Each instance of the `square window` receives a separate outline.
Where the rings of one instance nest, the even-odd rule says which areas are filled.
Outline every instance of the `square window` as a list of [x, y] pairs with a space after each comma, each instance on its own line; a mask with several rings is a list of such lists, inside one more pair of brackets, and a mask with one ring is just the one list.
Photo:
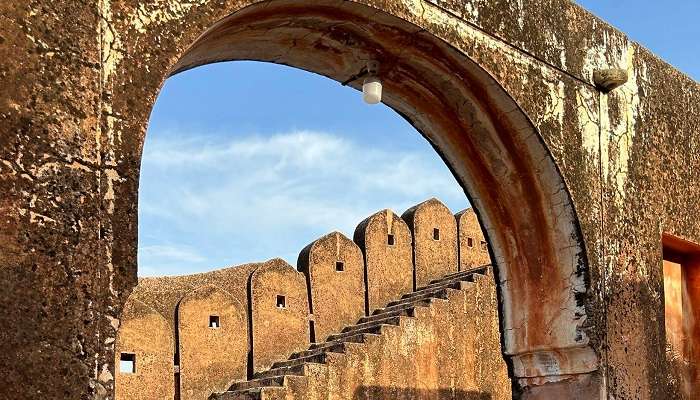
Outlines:
[[336, 261], [335, 266], [337, 272], [343, 272], [344, 270], [344, 263], [341, 261]]
[[481, 250], [485, 252], [488, 251], [488, 245], [486, 241], [481, 241]]
[[439, 228], [434, 228], [433, 231], [433, 239], [437, 241], [438, 240], [440, 240], [440, 232]]
[[281, 309], [285, 309], [286, 307], [286, 297], [283, 295], [277, 295], [276, 298], [276, 304], [277, 308]]
[[395, 244], [395, 236], [392, 234], [388, 234], [387, 238], [387, 242], [389, 246], [394, 246]]
[[216, 329], [220, 328], [221, 327], [220, 322], [220, 317], [216, 315], [211, 315], [209, 318], [209, 328]]
[[474, 246], [474, 242], [473, 238], [469, 237], [467, 239], [467, 243], [468, 247], [473, 248]]
[[132, 353], [121, 353], [120, 358], [120, 373], [129, 374], [134, 374], [136, 371], [136, 355]]

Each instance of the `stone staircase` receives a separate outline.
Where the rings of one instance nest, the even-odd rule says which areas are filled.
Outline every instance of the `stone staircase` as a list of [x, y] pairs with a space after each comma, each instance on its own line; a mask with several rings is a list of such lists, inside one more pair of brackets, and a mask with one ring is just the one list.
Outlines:
[[332, 360], [344, 357], [351, 349], [365, 346], [375, 338], [384, 334], [389, 329], [400, 329], [407, 319], [420, 318], [421, 311], [435, 306], [436, 302], [447, 302], [456, 292], [473, 290], [480, 280], [492, 280], [490, 264], [473, 269], [449, 274], [413, 292], [403, 295], [401, 299], [388, 303], [386, 307], [375, 310], [372, 315], [361, 318], [357, 324], [344, 328], [342, 332], [329, 336], [325, 342], [312, 344], [308, 350], [292, 354], [288, 360], [276, 362], [269, 370], [255, 373], [252, 380], [236, 382], [225, 392], [211, 395], [210, 400], [256, 400], [284, 398], [285, 388], [303, 383], [308, 378], [317, 375], [317, 369], [329, 365]]

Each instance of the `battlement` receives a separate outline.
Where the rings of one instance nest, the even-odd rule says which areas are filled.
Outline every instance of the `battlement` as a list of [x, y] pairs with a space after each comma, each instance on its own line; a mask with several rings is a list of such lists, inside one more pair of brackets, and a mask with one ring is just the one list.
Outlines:
[[[474, 210], [468, 209], [454, 215], [439, 200], [431, 199], [407, 210], [401, 217], [390, 210], [384, 210], [372, 215], [359, 224], [352, 240], [336, 231], [314, 241], [300, 252], [296, 269], [280, 259], [238, 266], [195, 275], [141, 279], [127, 302], [126, 310], [141, 310], [124, 313], [116, 344], [116, 362], [118, 366], [126, 356], [130, 368], [116, 372], [116, 399], [147, 399], [160, 398], [205, 399], [213, 393], [227, 391], [233, 383], [251, 379], [294, 353], [302, 352], [315, 343], [322, 343], [363, 318], [371, 318], [372, 312], [444, 276], [490, 264], [488, 249]], [[492, 281], [493, 304], [488, 303], [494, 316], [485, 322], [498, 333], [498, 322], [495, 299], [495, 286]], [[491, 353], [501, 355], [499, 347]]]

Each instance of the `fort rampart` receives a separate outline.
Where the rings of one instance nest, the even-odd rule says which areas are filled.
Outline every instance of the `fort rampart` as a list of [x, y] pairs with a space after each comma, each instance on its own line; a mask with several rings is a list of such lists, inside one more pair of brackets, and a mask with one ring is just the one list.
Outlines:
[[[355, 242], [336, 231], [313, 242], [301, 251], [296, 269], [280, 259], [187, 276], [143, 278], [129, 299], [117, 340], [115, 362], [121, 367], [116, 376], [116, 399], [141, 400], [178, 397], [183, 400], [203, 400], [213, 393], [226, 391], [234, 382], [249, 379], [295, 352], [306, 350], [311, 343], [323, 341], [393, 300], [446, 275], [491, 264], [485, 239], [473, 209], [467, 209], [454, 216], [440, 201], [431, 199], [406, 211], [401, 218], [390, 210], [379, 211], [360, 223], [355, 233]], [[474, 381], [480, 381], [496, 393], [510, 393], [506, 369], [498, 340], [471, 342], [469, 359], [457, 357], [463, 365], [454, 371], [474, 369], [476, 363], [486, 363], [501, 374], [475, 374]], [[494, 278], [488, 277], [491, 283], [483, 297], [494, 300], [475, 305], [466, 314], [452, 318], [477, 318], [480, 313], [492, 316], [478, 321], [486, 331], [499, 332]], [[468, 329], [459, 322], [450, 331]], [[411, 361], [400, 364], [407, 374]], [[491, 355], [477, 359], [479, 353]], [[438, 336], [430, 341], [440, 342]], [[493, 382], [500, 379], [500, 387]]]

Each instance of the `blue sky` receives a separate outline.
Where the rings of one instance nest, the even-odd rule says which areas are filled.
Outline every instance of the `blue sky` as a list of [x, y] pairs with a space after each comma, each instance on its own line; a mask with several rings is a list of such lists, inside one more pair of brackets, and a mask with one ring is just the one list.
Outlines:
[[[365, 106], [358, 92], [320, 76], [287, 67], [263, 63], [239, 62], [208, 65], [174, 76], [167, 81], [152, 112], [143, 158], [139, 206], [139, 276], [187, 274], [281, 256], [294, 265], [299, 251], [312, 240], [336, 229], [351, 237], [357, 223], [374, 211], [389, 207], [400, 213], [410, 206], [433, 196], [441, 199], [455, 212], [469, 206], [465, 195], [432, 147], [407, 123], [385, 105]], [[656, 2], [592, 0], [579, 2], [697, 80], [699, 75], [700, 29], [694, 19], [700, 16], [700, 2], [681, 1], [659, 6]]]
[[152, 113], [143, 157], [139, 207], [139, 272], [141, 276], [188, 273], [280, 257], [295, 265], [298, 252], [311, 241], [336, 229], [351, 237], [356, 225], [368, 215], [383, 208], [392, 208], [398, 213], [432, 196], [438, 196], [456, 212], [468, 206], [465, 195], [443, 163], [424, 139], [403, 119], [384, 105], [369, 106], [363, 103], [359, 93], [336, 82], [307, 72], [278, 65], [250, 62], [211, 64], [176, 76], [167, 81]]

